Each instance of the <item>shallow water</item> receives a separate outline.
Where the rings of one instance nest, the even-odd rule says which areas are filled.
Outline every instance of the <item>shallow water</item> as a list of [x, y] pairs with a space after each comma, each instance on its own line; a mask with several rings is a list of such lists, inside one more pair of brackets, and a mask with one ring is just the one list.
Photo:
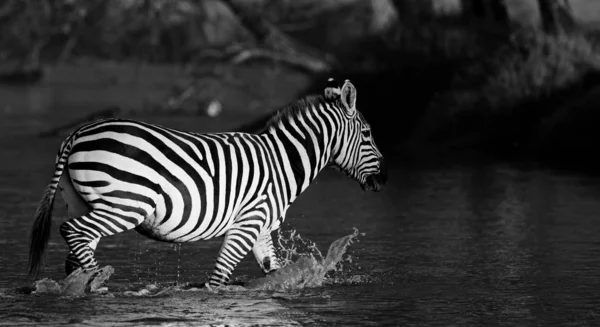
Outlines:
[[[52, 175], [54, 155], [62, 138], [39, 139], [33, 134], [48, 121], [46, 117], [26, 116], [1, 119], [0, 204], [0, 325], [54, 325], [67, 323], [104, 326], [133, 326], [146, 325], [181, 326], [225, 324], [232, 325], [324, 325], [507, 326], [512, 325], [575, 326], [600, 324], [600, 223], [597, 214], [600, 209], [600, 179], [570, 175], [529, 167], [525, 169], [504, 164], [447, 165], [443, 168], [416, 169], [403, 166], [394, 157], [389, 158], [389, 187], [381, 193], [365, 193], [353, 182], [335, 171], [325, 171], [291, 209], [283, 229], [295, 229], [305, 238], [315, 242], [323, 253], [334, 240], [351, 233], [354, 226], [364, 233], [350, 247], [340, 270], [328, 276], [323, 286], [290, 292], [248, 291], [234, 287], [214, 293], [187, 287], [206, 280], [221, 243], [221, 239], [178, 245], [155, 242], [130, 232], [103, 239], [96, 252], [100, 265], [113, 265], [115, 272], [108, 283], [109, 294], [73, 298], [44, 295], [21, 294], [18, 290], [28, 284], [25, 276], [28, 233], [41, 192]], [[57, 197], [53, 232], [49, 246], [47, 267], [42, 276], [61, 280], [67, 249], [56, 229], [67, 215], [61, 198]], [[248, 256], [236, 269], [234, 276], [237, 280], [255, 279], [262, 276], [252, 257]], [[194, 126], [195, 122], [185, 119], [171, 120], [165, 123], [171, 126]], [[149, 286], [156, 291], [140, 296], [134, 292]]]

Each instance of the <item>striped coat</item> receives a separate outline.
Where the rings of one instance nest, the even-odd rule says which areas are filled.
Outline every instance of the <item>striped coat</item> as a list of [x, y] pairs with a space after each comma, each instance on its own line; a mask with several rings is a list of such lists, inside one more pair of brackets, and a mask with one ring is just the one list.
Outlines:
[[330, 80], [324, 96], [308, 96], [281, 110], [271, 118], [264, 132], [258, 134], [234, 133], [196, 134], [131, 120], [113, 119], [94, 122], [78, 128], [61, 145], [56, 162], [55, 173], [38, 210], [32, 232], [30, 254], [30, 273], [37, 273], [48, 238], [53, 199], [57, 188], [61, 189], [68, 205], [78, 206], [77, 215], [61, 225], [60, 232], [70, 248], [67, 264], [67, 274], [79, 267], [90, 270], [98, 268], [94, 252], [100, 238], [132, 229], [155, 240], [170, 242], [188, 242], [224, 236], [224, 240], [208, 285], [217, 286], [227, 283], [237, 263], [251, 250], [265, 274], [279, 267], [270, 233], [279, 228], [289, 207], [324, 167], [332, 165], [358, 181], [364, 189], [379, 191], [385, 182], [386, 174], [383, 159], [370, 134], [370, 127], [355, 107], [356, 90], [348, 80], [341, 89]]

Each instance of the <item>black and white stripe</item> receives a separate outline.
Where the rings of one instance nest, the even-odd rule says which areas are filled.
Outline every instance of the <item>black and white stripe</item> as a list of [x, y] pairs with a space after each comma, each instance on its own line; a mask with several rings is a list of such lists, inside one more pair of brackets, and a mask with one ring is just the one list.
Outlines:
[[291, 203], [306, 189], [321, 170], [328, 165], [335, 166], [356, 180], [367, 190], [380, 191], [386, 180], [383, 159], [370, 134], [370, 127], [355, 107], [356, 90], [348, 80], [340, 89], [331, 79], [323, 96], [309, 96], [281, 110], [271, 118], [264, 132], [257, 134], [235, 133], [196, 134], [131, 120], [115, 119], [98, 121], [79, 128], [62, 143], [56, 162], [55, 173], [38, 210], [31, 237], [30, 260], [30, 273], [37, 273], [48, 238], [53, 199], [59, 184], [74, 189], [77, 198], [66, 196], [66, 203], [81, 201], [88, 209], [60, 225], [60, 232], [70, 248], [66, 273], [77, 267], [91, 270], [99, 267], [93, 255], [99, 238], [132, 229], [153, 239], [170, 242], [188, 242], [221, 236], [225, 237], [209, 282], [210, 287], [227, 283], [236, 265], [251, 249], [264, 273], [280, 268], [269, 233], [279, 228]]

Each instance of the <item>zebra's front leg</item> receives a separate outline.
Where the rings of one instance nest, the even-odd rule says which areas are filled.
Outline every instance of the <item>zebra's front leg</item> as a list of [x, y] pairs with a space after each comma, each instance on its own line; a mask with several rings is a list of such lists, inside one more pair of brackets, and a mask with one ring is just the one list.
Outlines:
[[237, 226], [228, 230], [216, 261], [215, 267], [206, 286], [209, 288], [225, 285], [229, 282], [232, 273], [237, 265], [247, 254], [253, 247], [258, 237], [260, 226], [254, 225]]
[[129, 212], [123, 214], [101, 209], [96, 209], [86, 214], [69, 220], [60, 226], [60, 234], [66, 242], [70, 249], [66, 264], [67, 275], [77, 268], [81, 267], [85, 271], [92, 271], [98, 269], [98, 263], [94, 257], [94, 253], [98, 242], [101, 237], [112, 235], [131, 229], [140, 224], [145, 217], [138, 212]]
[[275, 249], [273, 243], [270, 231], [264, 231], [258, 238], [253, 248], [253, 252], [259, 266], [265, 274], [269, 274], [269, 273], [281, 268], [280, 263], [276, 255]]

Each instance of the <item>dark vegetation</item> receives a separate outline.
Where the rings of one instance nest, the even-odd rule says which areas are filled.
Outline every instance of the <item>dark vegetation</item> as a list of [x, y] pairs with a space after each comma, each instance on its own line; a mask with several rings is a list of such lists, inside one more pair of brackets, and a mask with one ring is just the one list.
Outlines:
[[[201, 65], [208, 60], [234, 61], [252, 65], [276, 62], [293, 65], [313, 76], [314, 86], [306, 90], [298, 90], [302, 94], [321, 92], [327, 77], [350, 78], [357, 87], [359, 108], [373, 125], [374, 133], [383, 150], [409, 156], [449, 156], [478, 153], [505, 159], [533, 159], [580, 168], [586, 164], [592, 167], [600, 162], [594, 154], [595, 142], [600, 136], [600, 129], [595, 126], [600, 117], [595, 108], [600, 95], [600, 59], [596, 33], [578, 25], [569, 10], [567, 1], [538, 0], [541, 17], [540, 28], [522, 27], [512, 21], [502, 1], [493, 1], [485, 8], [480, 2], [463, 0], [463, 12], [459, 15], [440, 15], [427, 8], [426, 1], [398, 0], [392, 2], [399, 18], [376, 34], [369, 30], [368, 1], [354, 2], [326, 9], [328, 2], [294, 1], [282, 1], [279, 6], [267, 1], [251, 1], [252, 6], [239, 1], [204, 1], [198, 9], [179, 13], [176, 9], [158, 8], [140, 0], [141, 5], [115, 12], [110, 1], [81, 0], [72, 2], [61, 1], [33, 2], [8, 1], [19, 13], [42, 12], [43, 19], [35, 15], [0, 15], [1, 57], [8, 61], [12, 58], [24, 58], [18, 65], [28, 68], [46, 60], [67, 60], [73, 57], [90, 56], [103, 59], [135, 59], [150, 62], [171, 62]], [[205, 22], [215, 17], [240, 17], [237, 23], [214, 25], [212, 31], [227, 31], [214, 34]], [[268, 115], [239, 128], [245, 131], [255, 131], [263, 128]], [[254, 61], [241, 61], [243, 51], [249, 49]], [[23, 26], [29, 27], [28, 37], [23, 38]]]
[[[345, 70], [338, 75], [349, 75], [359, 86], [359, 103], [373, 126], [379, 142], [386, 142], [385, 147], [410, 156], [438, 157], [468, 154], [478, 154], [506, 160], [539, 160], [552, 166], [590, 170], [595, 170], [600, 161], [594, 153], [596, 140], [600, 140], [600, 130], [595, 126], [600, 117], [596, 108], [600, 93], [600, 59], [597, 38], [592, 31], [579, 28], [568, 18], [547, 17], [543, 30], [515, 28], [502, 22], [506, 17], [501, 14], [493, 18], [501, 20], [495, 24], [483, 24], [472, 20], [466, 21], [464, 16], [457, 19], [424, 18], [406, 21], [384, 35], [364, 40], [358, 49], [377, 49], [368, 55], [381, 66], [373, 72]], [[366, 59], [360, 51], [354, 58], [348, 58], [344, 67], [352, 67], [354, 62]]]

